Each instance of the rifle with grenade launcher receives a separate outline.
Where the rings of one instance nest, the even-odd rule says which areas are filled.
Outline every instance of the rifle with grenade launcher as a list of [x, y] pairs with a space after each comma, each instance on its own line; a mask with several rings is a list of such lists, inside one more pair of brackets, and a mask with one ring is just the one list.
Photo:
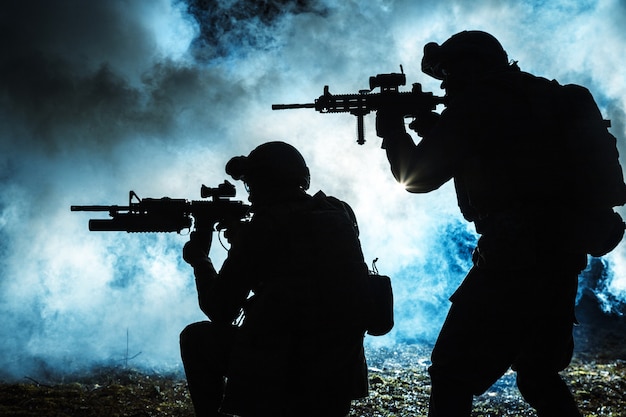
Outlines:
[[229, 199], [236, 195], [235, 186], [227, 181], [214, 188], [201, 185], [201, 197], [212, 199], [191, 201], [184, 199], [166, 197], [160, 198], [146, 198], [140, 199], [134, 191], [129, 191], [129, 203], [125, 206], [112, 205], [108, 206], [102, 205], [71, 205], [71, 211], [102, 212], [109, 212], [110, 219], [90, 219], [89, 224], [89, 231], [161, 232], [180, 232], [193, 226], [195, 230], [223, 230], [242, 222], [250, 216], [250, 205]]
[[[361, 90], [356, 94], [330, 94], [328, 85], [324, 86], [323, 94], [312, 103], [298, 104], [273, 104], [271, 109], [276, 110], [307, 108], [312, 108], [321, 113], [349, 113], [357, 117], [357, 143], [362, 146], [365, 142], [364, 131], [364, 116], [372, 111], [383, 109], [402, 114], [403, 116], [416, 118], [423, 114], [435, 110], [437, 105], [446, 103], [446, 97], [435, 96], [430, 92], [423, 92], [421, 83], [413, 83], [411, 91], [401, 92], [398, 87], [406, 84], [406, 77], [400, 65], [401, 73], [380, 74], [370, 77], [369, 82], [370, 86], [369, 90]], [[371, 93], [376, 88], [380, 88], [380, 93]]]

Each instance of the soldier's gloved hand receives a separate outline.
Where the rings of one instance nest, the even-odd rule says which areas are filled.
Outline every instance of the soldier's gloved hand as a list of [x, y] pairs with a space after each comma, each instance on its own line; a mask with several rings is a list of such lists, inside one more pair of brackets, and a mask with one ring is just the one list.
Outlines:
[[423, 137], [438, 123], [440, 118], [440, 114], [433, 112], [429, 112], [420, 114], [409, 124], [409, 128], [416, 132], [419, 136]]
[[376, 130], [377, 136], [384, 138], [388, 138], [400, 133], [405, 133], [406, 131], [404, 124], [404, 118], [402, 114], [396, 111], [381, 109], [376, 112]]
[[184, 245], [183, 252], [183, 259], [192, 266], [198, 265], [204, 263], [209, 262], [209, 252], [212, 241], [212, 230], [200, 231], [202, 232], [195, 231], [191, 233], [189, 241]]
[[219, 231], [221, 226], [223, 226], [221, 230], [225, 231], [224, 232], [224, 237], [231, 246], [232, 247], [237, 245], [240, 240], [241, 233], [243, 228], [244, 228], [246, 223], [238, 222], [232, 222], [227, 225], [218, 225], [218, 229]]

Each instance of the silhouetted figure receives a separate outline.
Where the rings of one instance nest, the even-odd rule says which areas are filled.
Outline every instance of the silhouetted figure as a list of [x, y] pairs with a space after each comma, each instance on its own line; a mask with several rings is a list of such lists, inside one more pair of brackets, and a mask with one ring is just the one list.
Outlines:
[[200, 307], [210, 320], [189, 325], [181, 334], [181, 353], [196, 416], [219, 416], [218, 412], [247, 417], [315, 416], [342, 417], [348, 414], [351, 400], [368, 395], [367, 370], [363, 349], [364, 327], [361, 293], [367, 273], [359, 240], [356, 220], [350, 207], [342, 201], [319, 192], [312, 196], [306, 193], [310, 180], [309, 171], [301, 154], [294, 147], [282, 142], [269, 142], [257, 147], [249, 155], [232, 158], [226, 166], [226, 173], [246, 184], [253, 213], [252, 220], [229, 232], [230, 250], [219, 272], [215, 270], [208, 256], [212, 234], [195, 232], [183, 250], [183, 258], [193, 266]]
[[429, 417], [470, 416], [473, 396], [482, 394], [511, 367], [517, 372], [517, 385], [524, 399], [543, 417], [581, 416], [571, 393], [559, 374], [570, 362], [573, 351], [572, 331], [578, 275], [587, 263], [587, 253], [599, 256], [613, 249], [624, 235], [624, 224], [611, 207], [624, 204], [626, 193], [614, 139], [608, 132], [589, 92], [581, 86], [563, 85], [521, 71], [515, 62], [509, 63], [506, 52], [493, 36], [479, 31], [465, 31], [453, 36], [441, 45], [430, 43], [423, 48], [422, 72], [441, 80], [447, 99], [446, 109], [441, 113], [423, 114], [408, 126], [423, 137], [417, 146], [405, 129], [402, 115], [377, 112], [377, 134], [382, 137], [393, 175], [412, 193], [427, 193], [453, 178], [460, 209], [467, 220], [474, 222], [480, 237], [473, 255], [474, 265], [460, 286], [451, 297], [452, 304], [432, 353]]

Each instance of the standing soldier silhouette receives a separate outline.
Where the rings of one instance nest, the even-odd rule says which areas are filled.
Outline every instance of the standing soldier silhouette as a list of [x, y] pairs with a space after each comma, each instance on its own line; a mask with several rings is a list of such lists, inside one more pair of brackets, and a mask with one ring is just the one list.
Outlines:
[[572, 328], [579, 272], [586, 267], [587, 255], [601, 256], [614, 248], [624, 235], [624, 223], [612, 207], [626, 203], [626, 192], [614, 138], [608, 131], [593, 98], [584, 87], [562, 84], [522, 72], [515, 62], [511, 63], [499, 41], [490, 34], [479, 31], [464, 31], [453, 36], [442, 44], [425, 44], [422, 71], [441, 81], [447, 97], [447, 107], [440, 115], [434, 112], [420, 115], [409, 126], [423, 138], [416, 144], [405, 129], [402, 115], [380, 109], [377, 115], [377, 134], [382, 138], [393, 175], [412, 193], [428, 193], [453, 179], [460, 209], [467, 220], [473, 222], [480, 237], [473, 255], [473, 266], [462, 283], [450, 298], [452, 304], [434, 347], [429, 371], [432, 383], [429, 417], [470, 416], [473, 396], [482, 394], [511, 367], [516, 371], [518, 388], [526, 401], [537, 410], [538, 417], [559, 417], [580, 416], [572, 394], [559, 374], [570, 362], [573, 352]]

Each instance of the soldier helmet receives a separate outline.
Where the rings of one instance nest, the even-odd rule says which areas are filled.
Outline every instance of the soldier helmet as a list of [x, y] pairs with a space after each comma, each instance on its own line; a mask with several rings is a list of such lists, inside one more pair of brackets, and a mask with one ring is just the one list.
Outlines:
[[451, 74], [455, 76], [461, 76], [472, 71], [488, 71], [508, 66], [508, 58], [507, 54], [498, 40], [490, 34], [482, 31], [472, 30], [474, 31], [463, 31], [454, 35], [440, 45], [434, 42], [430, 42], [424, 46], [424, 55], [422, 61], [422, 72], [442, 81]]
[[249, 185], [262, 184], [266, 186], [270, 185], [274, 187], [298, 187], [304, 190], [308, 190], [310, 183], [310, 172], [302, 155], [296, 148], [284, 142], [275, 141], [265, 143], [252, 150], [248, 156], [240, 156], [234, 157], [225, 165], [226, 173], [236, 180], [242, 180]]

